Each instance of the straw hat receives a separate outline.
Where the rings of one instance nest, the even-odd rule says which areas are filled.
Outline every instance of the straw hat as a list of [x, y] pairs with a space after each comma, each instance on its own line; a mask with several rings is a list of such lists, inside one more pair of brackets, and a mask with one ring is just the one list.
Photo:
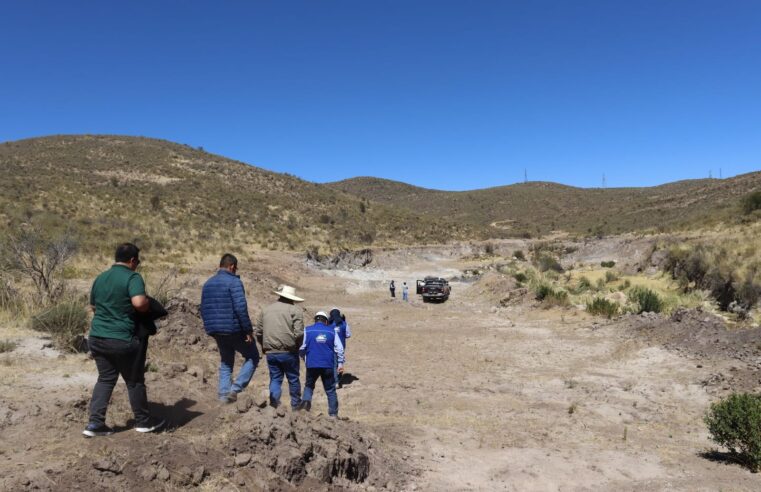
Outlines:
[[296, 302], [303, 302], [305, 299], [296, 296], [296, 292], [294, 287], [285, 285], [281, 285], [279, 290], [273, 291], [278, 295], [285, 298], [292, 300]]

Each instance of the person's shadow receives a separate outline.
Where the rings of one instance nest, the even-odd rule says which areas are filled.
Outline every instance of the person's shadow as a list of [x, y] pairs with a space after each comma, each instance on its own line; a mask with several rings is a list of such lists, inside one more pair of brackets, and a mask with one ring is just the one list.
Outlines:
[[[187, 424], [197, 417], [203, 414], [202, 412], [189, 410], [197, 404], [197, 401], [186, 398], [182, 398], [172, 405], [167, 405], [155, 402], [149, 402], [148, 404], [151, 416], [164, 419], [166, 423], [164, 427], [161, 431], [174, 430]], [[120, 432], [132, 429], [136, 423], [134, 418], [130, 418], [123, 427], [120, 425], [112, 427], [115, 432]]]
[[342, 374], [340, 380], [340, 384], [343, 386], [347, 386], [354, 382], [355, 381], [359, 380], [359, 378], [353, 374], [347, 372]]
[[172, 405], [165, 405], [161, 403], [150, 402], [149, 407], [152, 415], [167, 420], [167, 428], [175, 429], [182, 427], [190, 422], [194, 419], [202, 414], [202, 412], [190, 410], [197, 404], [197, 401], [183, 397]]

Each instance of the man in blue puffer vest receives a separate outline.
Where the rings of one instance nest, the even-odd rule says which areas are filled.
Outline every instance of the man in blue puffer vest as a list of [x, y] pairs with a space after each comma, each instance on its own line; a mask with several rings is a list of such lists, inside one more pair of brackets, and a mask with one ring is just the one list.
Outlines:
[[[218, 396], [221, 401], [229, 403], [236, 401], [238, 395], [249, 383], [259, 362], [259, 355], [253, 336], [253, 328], [249, 316], [245, 292], [242, 282], [237, 274], [238, 259], [231, 254], [225, 254], [221, 259], [218, 272], [206, 281], [202, 289], [201, 306], [201, 314], [206, 332], [216, 340], [220, 354], [221, 360], [219, 372]], [[244, 357], [244, 363], [235, 381], [231, 381], [236, 351]]]
[[344, 361], [343, 352], [343, 346], [332, 325], [328, 325], [328, 315], [322, 311], [315, 314], [315, 324], [304, 329], [304, 340], [300, 350], [300, 356], [305, 359], [306, 373], [306, 379], [301, 408], [307, 411], [311, 409], [312, 396], [317, 378], [321, 379], [328, 401], [328, 413], [330, 417], [337, 417], [338, 411], [338, 400], [336, 392], [336, 382], [334, 372], [334, 357], [338, 357], [338, 372], [342, 374]]

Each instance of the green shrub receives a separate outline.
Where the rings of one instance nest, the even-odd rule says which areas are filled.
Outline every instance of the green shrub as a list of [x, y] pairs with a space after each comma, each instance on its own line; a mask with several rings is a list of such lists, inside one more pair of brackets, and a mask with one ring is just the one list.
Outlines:
[[616, 262], [614, 261], [602, 261], [601, 264], [602, 267], [607, 268], [611, 268], [615, 266]]
[[623, 291], [631, 287], [631, 283], [629, 279], [627, 279], [619, 286], [619, 290], [622, 291]]
[[619, 277], [617, 273], [609, 270], [605, 272], [605, 279], [606, 283], [614, 282], [615, 281], [619, 279]]
[[609, 319], [618, 314], [619, 309], [618, 304], [601, 297], [596, 297], [591, 301], [587, 302], [586, 309], [590, 314], [603, 316]]
[[720, 401], [712, 404], [710, 409], [704, 419], [713, 441], [727, 448], [734, 458], [748, 466], [752, 471], [757, 472], [761, 466], [761, 395], [745, 393], [739, 394], [735, 393]]
[[761, 191], [755, 191], [743, 197], [742, 204], [742, 209], [745, 214], [749, 214], [757, 210], [761, 210]]
[[520, 283], [522, 283], [526, 282], [528, 278], [525, 273], [521, 272], [516, 272], [513, 276], [516, 281]]
[[569, 304], [568, 295], [566, 291], [553, 288], [552, 286], [546, 283], [539, 283], [534, 289], [536, 299], [540, 301], [546, 306], [565, 306]]
[[522, 250], [515, 250], [513, 254], [513, 257], [518, 260], [523, 261], [526, 259], [524, 254]]
[[76, 352], [82, 348], [84, 332], [88, 325], [88, 316], [82, 302], [78, 300], [67, 300], [54, 305], [32, 316], [30, 323], [32, 329], [50, 334], [56, 347], [63, 351]]
[[636, 305], [636, 313], [640, 314], [644, 312], [651, 312], [658, 313], [662, 311], [663, 307], [663, 302], [656, 292], [644, 287], [638, 286], [631, 289], [628, 294], [629, 300]]
[[592, 284], [590, 280], [585, 276], [583, 276], [579, 278], [577, 289], [578, 292], [581, 292], [592, 289]]

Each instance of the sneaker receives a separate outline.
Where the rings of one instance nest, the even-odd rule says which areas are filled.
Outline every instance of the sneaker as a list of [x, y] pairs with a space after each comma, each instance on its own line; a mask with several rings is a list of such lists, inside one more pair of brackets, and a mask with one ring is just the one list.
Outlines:
[[311, 401], [307, 400], [303, 400], [301, 403], [300, 408], [300, 410], [308, 412], [311, 410]]
[[237, 401], [237, 393], [233, 391], [229, 392], [223, 400], [227, 403], [233, 403]]
[[135, 426], [135, 431], [142, 433], [147, 433], [154, 432], [164, 427], [166, 423], [165, 419], [151, 418], [146, 423]]
[[99, 424], [89, 423], [86, 427], [84, 431], [82, 432], [84, 436], [89, 437], [95, 437], [108, 436], [114, 434], [114, 430], [104, 424]]

